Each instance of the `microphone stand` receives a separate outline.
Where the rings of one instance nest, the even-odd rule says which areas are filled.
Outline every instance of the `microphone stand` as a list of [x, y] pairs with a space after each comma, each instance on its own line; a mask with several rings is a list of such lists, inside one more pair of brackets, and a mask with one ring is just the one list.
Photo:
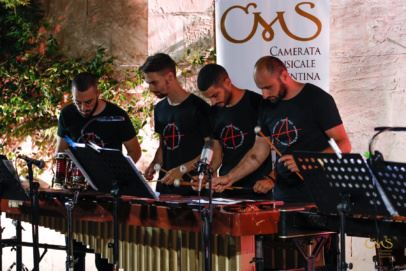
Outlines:
[[73, 271], [76, 261], [74, 257], [73, 230], [73, 211], [74, 207], [78, 200], [79, 194], [79, 190], [75, 190], [77, 191], [74, 191], [73, 198], [68, 199], [65, 203], [65, 207], [67, 212], [67, 240], [66, 253], [67, 251], [65, 266], [66, 264], [66, 271]]
[[207, 177], [207, 181], [209, 184], [209, 201], [208, 208], [203, 208], [201, 211], [201, 216], [203, 221], [202, 230], [203, 239], [204, 259], [205, 257], [204, 266], [204, 271], [210, 271], [212, 268], [211, 237], [212, 225], [213, 216], [213, 212], [212, 197], [213, 196], [212, 189], [212, 169], [208, 166], [204, 171], [204, 173]]
[[32, 166], [33, 166], [32, 162], [26, 161], [27, 163], [26, 162], [28, 169], [28, 175], [30, 190], [30, 197], [32, 212], [32, 227], [33, 249], [33, 256], [34, 266], [33, 271], [39, 271], [39, 263], [40, 259], [39, 248], [38, 227], [39, 215], [39, 211], [38, 194], [39, 184], [33, 181], [33, 170]]
[[113, 269], [114, 271], [118, 271], [119, 269], [119, 230], [118, 213], [120, 201], [120, 196], [119, 183], [116, 181], [114, 181], [110, 193], [113, 197], [113, 244], [110, 243], [109, 246], [113, 248]]

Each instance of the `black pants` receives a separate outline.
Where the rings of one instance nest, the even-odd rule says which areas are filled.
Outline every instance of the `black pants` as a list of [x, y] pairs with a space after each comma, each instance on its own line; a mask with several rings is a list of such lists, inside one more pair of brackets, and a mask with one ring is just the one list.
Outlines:
[[[73, 242], [74, 250], [74, 258], [76, 262], [74, 266], [74, 271], [85, 271], [85, 258], [86, 254], [85, 252], [86, 246], [85, 246], [80, 242], [78, 242], [74, 240]], [[95, 264], [98, 271], [112, 271], [113, 269], [113, 265], [108, 263], [107, 259], [101, 258], [101, 254], [95, 253]]]
[[108, 260], [104, 258], [101, 258], [101, 255], [97, 253], [95, 253], [95, 264], [97, 268], [98, 271], [112, 271], [113, 269], [113, 265], [108, 263]]

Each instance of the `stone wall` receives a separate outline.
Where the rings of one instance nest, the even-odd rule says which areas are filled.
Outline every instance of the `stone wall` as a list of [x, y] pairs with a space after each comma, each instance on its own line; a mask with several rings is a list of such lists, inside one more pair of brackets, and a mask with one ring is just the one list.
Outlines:
[[[363, 1], [346, 1], [331, 1], [331, 34], [330, 46], [331, 50], [330, 63], [331, 92], [338, 104], [353, 145], [353, 151], [358, 152], [366, 151], [369, 140], [373, 134], [373, 127], [377, 126], [406, 125], [406, 111], [405, 107], [406, 99], [406, 6], [404, 1], [398, 0], [379, 1], [375, 0]], [[398, 161], [406, 161], [406, 135], [393, 136], [384, 134], [378, 138], [376, 147], [389, 157]]]
[[53, 23], [57, 25], [56, 37], [66, 55], [73, 57], [85, 57], [89, 55], [94, 54], [97, 46], [101, 46], [107, 49], [108, 53], [116, 57], [116, 66], [137, 64], [142, 62], [148, 54], [148, 0], [107, 1], [99, 0], [60, 0], [56, 1], [48, 0], [42, 0], [44, 8], [45, 14]]
[[200, 48], [204, 46], [213, 46], [213, 17], [214, 3], [210, 1], [182, 0], [176, 1], [148, 0], [107, 1], [89, 0], [62, 0], [58, 1], [42, 0], [45, 14], [56, 26], [55, 31], [57, 39], [66, 55], [74, 57], [83, 57], [94, 53], [96, 46], [101, 46], [107, 49], [116, 59], [115, 63], [117, 67], [124, 66], [136, 66], [141, 65], [148, 55], [161, 51], [173, 54], [176, 58], [183, 57], [186, 48]]
[[214, 3], [210, 0], [203, 1], [199, 0], [185, 0], [173, 1], [149, 0], [148, 5], [148, 52], [151, 54], [161, 51], [167, 52], [179, 57], [182, 55], [186, 48], [196, 48], [213, 45], [214, 43], [213, 37], [214, 17]]

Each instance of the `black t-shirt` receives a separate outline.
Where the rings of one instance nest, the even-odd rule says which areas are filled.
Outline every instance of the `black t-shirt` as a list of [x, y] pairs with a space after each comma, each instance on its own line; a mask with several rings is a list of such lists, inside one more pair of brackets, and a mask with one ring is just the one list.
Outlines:
[[[303, 90], [296, 96], [288, 100], [283, 100], [276, 104], [265, 101], [262, 105], [259, 118], [259, 122], [263, 133], [271, 138], [274, 145], [284, 154], [292, 153], [294, 151], [321, 151], [328, 147], [328, 138], [325, 131], [342, 123], [337, 107], [332, 96], [313, 84], [305, 84]], [[290, 174], [286, 174], [286, 169], [279, 163], [277, 163], [278, 179], [278, 184], [275, 189], [276, 197], [286, 201], [306, 201], [311, 200], [308, 193], [304, 190], [304, 186], [296, 180], [296, 175]]]
[[[74, 104], [69, 104], [63, 108], [60, 114], [58, 122], [58, 136], [63, 137], [66, 135], [76, 142], [86, 142], [91, 141], [102, 147], [118, 149], [122, 150], [122, 143], [131, 139], [136, 136], [136, 132], [128, 115], [125, 111], [116, 105], [106, 101], [106, 107], [102, 112], [97, 115], [85, 118], [80, 114]], [[111, 116], [124, 117], [124, 121], [116, 121], [112, 122], [92, 120], [93, 119], [101, 117], [109, 117]], [[82, 136], [81, 129], [90, 121], [92, 121], [85, 129]]]
[[[204, 143], [204, 138], [209, 137], [211, 131], [208, 117], [210, 108], [208, 104], [197, 96], [190, 94], [180, 105], [169, 105], [167, 97], [156, 104], [154, 110], [155, 130], [160, 136], [163, 142], [163, 162], [162, 169], [169, 170], [179, 166], [193, 159], [200, 154]], [[161, 193], [181, 194], [184, 195], [194, 194], [190, 187], [180, 187], [178, 188], [158, 183], [157, 190]], [[187, 180], [185, 175], [182, 180]], [[160, 176], [165, 175], [161, 172]]]
[[[213, 138], [220, 141], [223, 151], [223, 157], [222, 164], [219, 171], [220, 177], [226, 174], [237, 165], [254, 144], [256, 135], [254, 129], [258, 122], [258, 111], [262, 100], [262, 96], [254, 92], [246, 90], [240, 101], [235, 105], [231, 107], [223, 107], [213, 106], [211, 110], [211, 119], [213, 130]], [[271, 171], [271, 160], [266, 160], [257, 170], [234, 184], [234, 186], [240, 186], [252, 188], [256, 181], [261, 179]], [[226, 191], [226, 196], [245, 197], [251, 197], [255, 196], [252, 192], [235, 190], [236, 191]]]

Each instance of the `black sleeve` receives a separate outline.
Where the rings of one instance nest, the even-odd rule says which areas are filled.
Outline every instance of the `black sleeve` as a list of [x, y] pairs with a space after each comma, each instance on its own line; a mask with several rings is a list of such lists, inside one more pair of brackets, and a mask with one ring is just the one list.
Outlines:
[[159, 112], [159, 108], [156, 104], [154, 107], [154, 129], [155, 133], [161, 134], [162, 136], [163, 130], [162, 124], [159, 121], [159, 116], [158, 118]]
[[136, 135], [135, 129], [128, 115], [125, 111], [123, 111], [123, 115], [125, 118], [124, 124], [120, 126], [121, 128], [122, 142], [125, 142], [135, 137]]
[[216, 130], [218, 129], [218, 128], [216, 124], [217, 110], [215, 106], [212, 106], [210, 109], [210, 114], [209, 118], [210, 124], [211, 133], [211, 137], [217, 140], [221, 139], [220, 138], [220, 132]]
[[195, 110], [196, 116], [196, 120], [198, 124], [200, 136], [201, 134], [203, 138], [207, 137], [211, 137], [212, 135], [212, 129], [210, 121], [210, 106], [204, 101], [199, 98], [196, 98], [200, 100], [196, 102], [196, 112]]
[[327, 93], [323, 91], [323, 95], [319, 95], [320, 99], [314, 99], [318, 102], [315, 103], [315, 111], [314, 113], [319, 126], [323, 131], [330, 129], [338, 125], [342, 124], [342, 122], [338, 109], [334, 100], [332, 96]]
[[245, 90], [249, 93], [250, 101], [250, 102], [253, 108], [258, 109], [260, 109], [259, 108], [261, 104], [263, 99], [261, 95], [253, 91], [247, 90]]
[[258, 115], [258, 125], [256, 126], [260, 127], [261, 130], [264, 135], [265, 133], [265, 136], [271, 136], [271, 132], [266, 124], [267, 116], [268, 113], [269, 115], [269, 110], [267, 110], [266, 102], [264, 101], [262, 101], [259, 106]]
[[65, 123], [62, 111], [61, 112], [61, 113], [58, 119], [58, 124], [57, 135], [62, 138], [66, 135], [68, 135], [68, 133]]

